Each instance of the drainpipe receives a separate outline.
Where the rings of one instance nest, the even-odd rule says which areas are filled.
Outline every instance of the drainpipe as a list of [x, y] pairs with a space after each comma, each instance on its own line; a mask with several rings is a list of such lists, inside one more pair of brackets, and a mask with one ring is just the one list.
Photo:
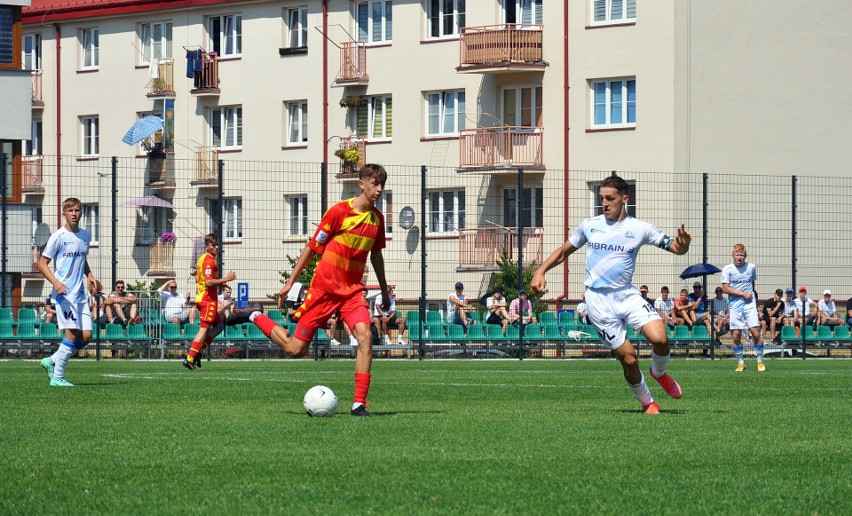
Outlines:
[[[563, 212], [563, 241], [567, 241], [570, 235], [568, 226], [569, 216], [569, 178], [569, 154], [569, 95], [570, 91], [569, 80], [569, 3], [565, 2], [563, 8], [563, 33], [564, 43], [563, 50], [564, 54], [563, 65], [563, 96], [564, 100], [563, 115], [563, 185], [563, 197], [564, 201]], [[561, 304], [562, 300], [567, 297], [569, 288], [569, 268], [567, 259], [563, 264], [563, 294], [557, 298], [557, 307]]]
[[323, 66], [322, 77], [323, 105], [322, 109], [323, 131], [323, 137], [322, 162], [327, 162], [328, 156], [329, 139], [328, 124], [328, 98], [329, 94], [328, 89], [328, 0], [323, 0], [322, 5], [323, 49], [322, 68]]
[[56, 198], [57, 206], [57, 228], [62, 226], [62, 202], [61, 162], [62, 158], [61, 149], [61, 60], [61, 35], [59, 23], [54, 23], [55, 51], [55, 57], [56, 91], [55, 95], [56, 113], [56, 190], [57, 194]]

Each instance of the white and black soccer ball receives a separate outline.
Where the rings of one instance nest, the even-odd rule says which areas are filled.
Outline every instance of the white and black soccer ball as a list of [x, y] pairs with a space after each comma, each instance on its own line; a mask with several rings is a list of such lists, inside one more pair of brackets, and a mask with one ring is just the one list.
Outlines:
[[317, 385], [308, 390], [304, 395], [303, 404], [306, 412], [309, 416], [316, 417], [323, 417], [335, 415], [338, 407], [338, 399], [334, 392], [329, 388], [321, 385]]

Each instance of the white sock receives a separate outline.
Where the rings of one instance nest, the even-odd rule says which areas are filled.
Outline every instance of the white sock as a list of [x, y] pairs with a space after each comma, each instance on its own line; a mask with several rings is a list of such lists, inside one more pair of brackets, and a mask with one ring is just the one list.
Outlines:
[[653, 397], [651, 395], [646, 383], [645, 382], [644, 376], [643, 374], [640, 383], [635, 385], [631, 384], [627, 382], [632, 391], [635, 398], [644, 406], [646, 406], [654, 401]]
[[74, 351], [74, 349], [63, 344], [59, 346], [59, 348], [51, 357], [54, 363], [54, 378], [64, 378], [64, 370]]
[[354, 402], [352, 406], [352, 410], [354, 410], [360, 406], [362, 406], [365, 404], [358, 402]]
[[651, 370], [654, 376], [658, 378], [663, 375], [666, 371], [667, 364], [670, 358], [670, 354], [668, 354], [663, 356], [655, 354], [652, 350], [651, 357]]
[[254, 322], [256, 317], [262, 313], [258, 311], [255, 311], [250, 314], [249, 319], [250, 322]]

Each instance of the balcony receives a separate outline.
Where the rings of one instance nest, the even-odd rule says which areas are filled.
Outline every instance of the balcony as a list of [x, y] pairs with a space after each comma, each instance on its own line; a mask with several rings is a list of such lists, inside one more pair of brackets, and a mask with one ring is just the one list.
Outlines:
[[[353, 136], [341, 139], [340, 147], [334, 154], [341, 158], [341, 167], [340, 171], [336, 176], [337, 179], [344, 180], [357, 180], [359, 176], [359, 172], [361, 168], [366, 162], [366, 147], [365, 140], [358, 136]], [[357, 153], [354, 162], [352, 159], [346, 160], [347, 153], [353, 151]]]
[[190, 180], [190, 184], [203, 188], [218, 187], [218, 148], [211, 146], [200, 146], [195, 148], [195, 172], [194, 179]]
[[519, 168], [543, 168], [542, 150], [543, 128], [537, 127], [500, 126], [465, 129], [460, 130], [460, 168], [464, 170], [513, 170]]
[[174, 69], [175, 59], [161, 59], [156, 62], [157, 77], [149, 79], [148, 90], [146, 96], [150, 98], [175, 97], [174, 84]]
[[175, 241], [164, 242], [159, 239], [150, 246], [149, 263], [149, 269], [145, 276], [152, 277], [175, 277], [174, 262], [174, 257]]
[[31, 194], [45, 194], [43, 178], [43, 172], [44, 156], [39, 155], [21, 156], [22, 193]]
[[43, 70], [39, 69], [31, 71], [32, 85], [32, 108], [42, 109], [44, 107], [43, 92]]
[[[483, 227], [459, 229], [459, 262], [458, 271], [498, 271], [497, 261], [505, 252], [510, 259], [517, 260], [517, 228], [507, 227]], [[522, 239], [524, 263], [528, 264], [534, 261], [539, 264], [543, 261], [543, 227], [529, 227], [523, 229]]]
[[176, 186], [174, 167], [174, 160], [167, 157], [168, 155], [163, 152], [154, 153], [150, 153], [146, 167], [146, 176], [148, 180], [146, 184], [153, 191], [173, 190]]
[[368, 83], [368, 78], [366, 62], [366, 44], [362, 42], [344, 42], [340, 44], [340, 70], [335, 81], [335, 85], [364, 85]]
[[460, 37], [460, 63], [456, 70], [460, 73], [502, 73], [522, 71], [542, 71], [547, 65], [542, 56], [543, 26], [524, 24], [503, 24], [490, 26], [466, 27], [462, 29]]
[[218, 62], [218, 55], [215, 53], [209, 53], [202, 51], [197, 58], [196, 69], [193, 74], [193, 87], [190, 92], [192, 95], [202, 97], [219, 96], [220, 92], [219, 85]]

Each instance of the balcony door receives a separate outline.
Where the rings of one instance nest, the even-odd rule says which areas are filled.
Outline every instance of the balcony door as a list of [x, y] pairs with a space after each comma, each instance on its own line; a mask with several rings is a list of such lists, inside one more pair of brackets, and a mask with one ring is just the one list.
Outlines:
[[517, 86], [503, 89], [502, 94], [501, 118], [504, 126], [509, 127], [501, 141], [497, 142], [497, 150], [503, 161], [510, 162], [516, 154], [515, 149], [526, 148], [529, 143], [529, 135], [537, 133], [542, 125], [542, 86]]
[[502, 4], [503, 22], [507, 24], [542, 24], [543, 17], [542, 0], [502, 0]]
[[42, 68], [42, 43], [40, 34], [29, 34], [23, 36], [22, 57], [22, 68], [26, 70], [38, 70]]

